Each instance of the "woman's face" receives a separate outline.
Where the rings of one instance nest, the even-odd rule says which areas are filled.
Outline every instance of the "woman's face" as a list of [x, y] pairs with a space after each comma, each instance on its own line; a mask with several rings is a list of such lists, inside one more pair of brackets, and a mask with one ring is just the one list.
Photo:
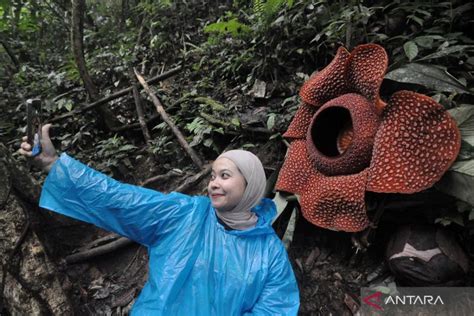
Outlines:
[[243, 196], [246, 186], [246, 180], [232, 161], [226, 158], [218, 158], [213, 164], [212, 168], [211, 179], [208, 185], [208, 193], [213, 207], [222, 212], [231, 210], [233, 208], [239, 203]]

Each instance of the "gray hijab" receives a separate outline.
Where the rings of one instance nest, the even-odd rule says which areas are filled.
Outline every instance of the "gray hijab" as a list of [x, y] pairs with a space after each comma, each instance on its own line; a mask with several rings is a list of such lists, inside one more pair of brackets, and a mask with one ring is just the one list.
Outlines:
[[223, 212], [216, 210], [216, 214], [225, 224], [234, 229], [239, 230], [243, 230], [254, 227], [258, 219], [255, 213], [250, 211], [252, 208], [259, 204], [264, 194], [266, 183], [266, 178], [263, 166], [258, 157], [249, 151], [241, 150], [231, 150], [221, 154], [216, 160], [220, 158], [226, 158], [232, 161], [238, 168], [245, 179], [247, 184], [241, 201], [231, 210]]

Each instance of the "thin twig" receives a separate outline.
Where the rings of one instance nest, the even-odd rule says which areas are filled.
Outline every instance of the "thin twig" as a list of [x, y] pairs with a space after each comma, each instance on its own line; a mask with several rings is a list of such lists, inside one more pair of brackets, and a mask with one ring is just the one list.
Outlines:
[[143, 108], [141, 103], [140, 94], [138, 90], [139, 85], [136, 83], [136, 79], [133, 77], [133, 73], [132, 69], [129, 70], [130, 80], [133, 85], [132, 88], [133, 96], [136, 108], [136, 110], [140, 126], [146, 143], [148, 147], [148, 145], [151, 140], [151, 138], [150, 133], [146, 124], [146, 120], [145, 120]]
[[80, 87], [72, 89], [53, 98], [54, 103], [55, 102], [62, 98], [78, 92], [84, 91], [84, 89], [83, 87]]
[[171, 119], [166, 112], [163, 106], [158, 98], [152, 91], [143, 77], [134, 69], [136, 77], [145, 90], [151, 98], [155, 106], [157, 111], [170, 128], [177, 138], [178, 141], [182, 147], [190, 157], [198, 168], [201, 169], [203, 168], [203, 163], [201, 159], [197, 155], [194, 150], [190, 147], [188, 143], [185, 139], [183, 135], [179, 130]]
[[202, 168], [202, 171], [187, 179], [186, 181], [176, 188], [175, 192], [185, 192], [196, 183], [200, 181], [201, 180], [211, 172], [211, 165], [209, 164]]
[[146, 179], [139, 184], [140, 186], [144, 186], [144, 187], [151, 183], [159, 181], [161, 181], [169, 179], [171, 177], [181, 175], [181, 173], [176, 171], [177, 170], [171, 170], [165, 174], [158, 175], [150, 178]]

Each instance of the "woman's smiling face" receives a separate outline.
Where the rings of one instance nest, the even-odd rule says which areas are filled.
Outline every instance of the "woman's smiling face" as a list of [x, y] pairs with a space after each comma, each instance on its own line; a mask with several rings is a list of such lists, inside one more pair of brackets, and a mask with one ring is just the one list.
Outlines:
[[208, 193], [214, 208], [222, 212], [228, 211], [235, 207], [239, 203], [243, 196], [246, 186], [246, 181], [236, 165], [230, 160], [226, 158], [218, 158], [213, 164], [212, 168], [211, 179], [208, 185]]

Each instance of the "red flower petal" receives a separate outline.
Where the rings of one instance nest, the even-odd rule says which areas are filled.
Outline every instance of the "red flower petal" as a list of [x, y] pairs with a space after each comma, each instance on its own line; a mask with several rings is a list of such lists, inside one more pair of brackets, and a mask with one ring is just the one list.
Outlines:
[[305, 103], [301, 104], [289, 126], [287, 130], [283, 135], [283, 137], [288, 138], [303, 138], [305, 137], [313, 116], [317, 109], [316, 107], [310, 106]]
[[304, 139], [300, 140], [296, 140], [292, 142], [287, 154], [285, 161], [279, 173], [279, 176], [276, 185], [277, 190], [299, 194], [305, 187], [310, 175], [317, 172], [316, 171], [309, 161], [306, 147], [306, 143]]
[[346, 64], [349, 57], [349, 52], [344, 47], [340, 47], [337, 52], [336, 55], [330, 64], [322, 70], [314, 75], [304, 83], [300, 91], [300, 96], [304, 103], [318, 107], [333, 98], [346, 92], [345, 74], [346, 70]]
[[429, 97], [409, 91], [400, 91], [392, 96], [384, 113], [383, 118], [375, 139], [373, 156], [370, 168], [368, 185], [367, 190], [376, 192], [397, 193], [414, 193], [430, 187], [439, 180], [456, 158], [460, 148], [460, 134], [455, 122], [449, 115], [442, 106]]
[[304, 191], [300, 197], [301, 210], [304, 217], [310, 222], [318, 226], [329, 229], [341, 231], [352, 232], [362, 231], [370, 224], [366, 212], [364, 199], [366, 184], [368, 173], [366, 169], [357, 174], [340, 176], [327, 177], [321, 174], [315, 174], [311, 175]]
[[[351, 91], [361, 94], [378, 107], [383, 107], [385, 104], [379, 99], [379, 90], [387, 68], [388, 62], [388, 57], [383, 47], [375, 44], [367, 44], [363, 45], [359, 45], [351, 52], [347, 66], [347, 74], [346, 79]], [[379, 108], [379, 113], [381, 113], [381, 108]]]

